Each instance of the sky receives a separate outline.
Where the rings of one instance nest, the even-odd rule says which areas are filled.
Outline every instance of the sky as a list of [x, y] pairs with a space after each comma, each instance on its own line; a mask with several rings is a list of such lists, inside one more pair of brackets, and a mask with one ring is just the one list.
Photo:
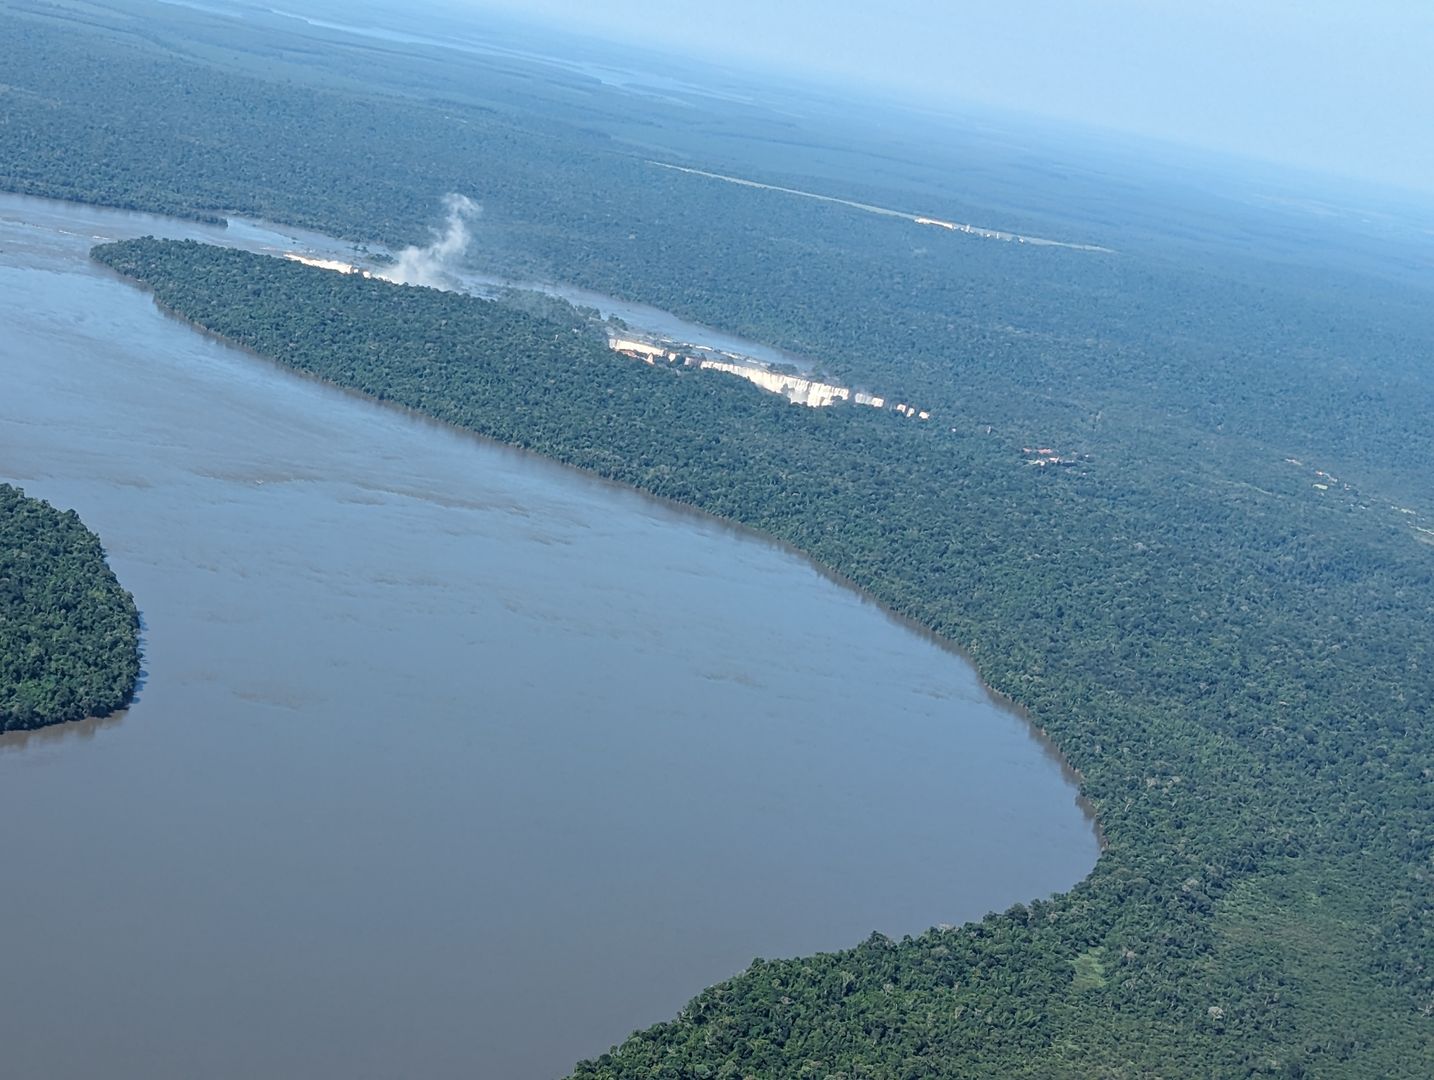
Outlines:
[[497, 10], [581, 32], [647, 46], [657, 45], [745, 67], [765, 67], [873, 88], [935, 108], [991, 106], [1434, 195], [1434, 0], [879, 0], [712, 0], [703, 4], [645, 0], [449, 0], [448, 7]]

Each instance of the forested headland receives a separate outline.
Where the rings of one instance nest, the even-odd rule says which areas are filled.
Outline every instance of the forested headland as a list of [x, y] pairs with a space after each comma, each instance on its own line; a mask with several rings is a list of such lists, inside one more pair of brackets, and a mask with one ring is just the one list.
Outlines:
[[106, 560], [99, 538], [85, 527], [74, 511], [61, 511], [6, 484], [0, 484], [0, 731], [27, 729], [108, 714], [128, 704], [140, 675], [139, 616], [132, 596], [121, 587]]
[[1253, 460], [1220, 484], [1199, 454], [1150, 452], [1149, 432], [1102, 431], [1102, 452], [1077, 469], [1032, 469], [1008, 436], [990, 434], [951, 392], [930, 425], [865, 408], [803, 409], [717, 373], [642, 365], [613, 355], [572, 320], [546, 318], [460, 295], [398, 286], [198, 244], [142, 240], [98, 247], [94, 257], [146, 286], [166, 309], [291, 368], [750, 526], [792, 544], [899, 612], [966, 647], [989, 684], [1027, 706], [1080, 773], [1108, 842], [1094, 873], [1065, 896], [1019, 904], [979, 923], [813, 957], [763, 962], [700, 995], [677, 1017], [578, 1067], [578, 1077], [801, 1076], [1425, 1076], [1434, 1053], [1430, 910], [1434, 736], [1426, 724], [1434, 603], [1427, 548], [1400, 521], [1327, 498], [1290, 464]]

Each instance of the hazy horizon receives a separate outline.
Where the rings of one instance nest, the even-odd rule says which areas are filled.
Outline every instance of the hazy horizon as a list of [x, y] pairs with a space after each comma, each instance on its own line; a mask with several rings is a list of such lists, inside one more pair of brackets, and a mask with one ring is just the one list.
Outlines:
[[662, 48], [744, 69], [841, 84], [909, 105], [951, 112], [992, 109], [1058, 125], [1085, 128], [1429, 197], [1434, 194], [1434, 142], [1413, 134], [1434, 129], [1434, 73], [1423, 61], [1434, 47], [1434, 10], [1406, 0], [1376, 0], [1355, 12], [1330, 0], [1274, 0], [1256, 10], [1229, 0], [1106, 0], [1076, 9], [1050, 0], [1016, 0], [1000, 9], [957, 9], [923, 0], [900, 0], [881, 9], [793, 0], [775, 8], [749, 0], [683, 11], [680, 22], [658, 0], [613, 0], [599, 9], [567, 0], [435, 0], [449, 12], [494, 13], [635, 47]]

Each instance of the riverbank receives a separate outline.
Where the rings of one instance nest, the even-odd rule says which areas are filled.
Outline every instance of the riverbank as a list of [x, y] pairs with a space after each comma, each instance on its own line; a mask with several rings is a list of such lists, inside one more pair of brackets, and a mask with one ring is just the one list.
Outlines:
[[[1063, 888], [1088, 873], [1098, 849], [1068, 781], [1022, 722], [992, 704], [969, 666], [782, 549], [713, 519], [257, 360], [162, 314], [129, 283], [86, 259], [88, 227], [57, 222], [47, 250], [0, 225], [0, 285], [14, 349], [0, 351], [0, 461], [31, 490], [78, 509], [105, 539], [116, 573], [145, 600], [147, 680], [139, 704], [115, 724], [60, 729], [65, 739], [0, 739], [0, 813], [29, 823], [0, 837], [12, 898], [27, 914], [0, 927], [11, 980], [38, 989], [0, 1020], [10, 1068], [28, 1075], [86, 1076], [100, 1060], [116, 1080], [189, 1075], [199, 1054], [215, 1080], [268, 1075], [544, 1078], [680, 1008], [694, 991], [743, 969], [754, 955], [810, 955], [858, 941], [874, 928], [896, 937]], [[62, 985], [71, 1012], [48, 1008]], [[603, 370], [637, 366], [602, 353]], [[107, 1019], [75, 1026], [72, 1011]]]
[[[1162, 652], [1159, 664], [1132, 655], [1144, 640], [1110, 632], [1108, 584], [1134, 572], [1120, 548], [1082, 543], [1076, 559], [1045, 539], [1053, 524], [1027, 525], [1045, 506], [1060, 505], [1063, 516], [1105, 507], [1100, 479], [1081, 472], [1031, 469], [988, 440], [941, 434], [873, 409], [798, 409], [706, 371], [610, 362], [602, 345], [523, 321], [500, 307], [450, 293], [420, 292], [204, 246], [146, 242], [105, 248], [99, 255], [208, 328], [286, 364], [670, 499], [699, 507], [788, 542], [945, 638], [964, 642], [990, 684], [1026, 704], [1078, 767], [1104, 830], [1105, 849], [1093, 873], [1062, 897], [1019, 905], [974, 924], [891, 942], [875, 940], [850, 953], [758, 966], [701, 996], [679, 1020], [628, 1042], [619, 1055], [583, 1069], [604, 1078], [677, 1052], [695, 1069], [706, 1056], [703, 1015], [736, 1008], [742, 1024], [761, 1025], [780, 987], [799, 987], [807, 1007], [817, 1008], [827, 972], [844, 963], [862, 974], [862, 1022], [889, 1024], [922, 1007], [929, 971], [998, 983], [1011, 1009], [1078, 1016], [1115, 990], [1114, 968], [1125, 968], [1118, 994], [1139, 997], [1140, 976], [1186, 994], [1186, 1012], [1165, 1022], [1169, 1040], [1143, 1043], [1152, 1055], [1173, 1052], [1201, 1022], [1194, 1002], [1214, 991], [1177, 959], [1225, 949], [1241, 918], [1265, 917], [1264, 890], [1312, 880], [1307, 866], [1281, 863], [1279, 875], [1246, 877], [1221, 869], [1220, 843], [1235, 842], [1242, 865], [1293, 856], [1286, 840], [1300, 792], [1248, 782], [1270, 768], [1257, 749], [1174, 705], [1158, 716], [1149, 710], [1155, 695], [1188, 691], [1180, 666], [1207, 654]], [[1142, 590], [1174, 604], [1193, 602], [1183, 576], [1169, 558], [1141, 561]], [[992, 562], [991, 529], [1026, 536], [1027, 557]], [[1001, 1024], [1002, 1043], [985, 1048], [995, 1061], [1028, 1050], [1023, 1024]], [[1265, 825], [1234, 836], [1209, 793]], [[772, 1072], [817, 1048], [798, 1041], [773, 1050]], [[1226, 996], [1240, 997], [1228, 967], [1199, 967]], [[1134, 681], [1122, 695], [1104, 685], [1113, 655]], [[1091, 608], [1071, 609], [1070, 574], [1092, 585]], [[1073, 620], [1104, 633], [1053, 637], [1052, 626]], [[973, 518], [972, 506], [1003, 506], [1010, 520]], [[896, 999], [886, 995], [899, 974], [910, 990]], [[1350, 881], [1367, 880], [1367, 867], [1345, 869]], [[1207, 682], [1207, 694], [1237, 691]]]
[[[495, 445], [578, 472], [587, 479], [620, 491], [636, 491], [677, 511], [732, 531], [735, 535], [774, 546], [800, 560], [825, 579], [874, 606], [909, 631], [980, 671], [973, 657], [961, 645], [910, 614], [897, 609], [875, 589], [819, 559], [789, 538], [752, 526], [734, 513], [717, 513], [694, 500], [664, 494], [613, 476], [608, 472], [536, 449], [524, 440], [503, 440], [472, 424], [459, 423], [401, 399], [389, 397], [264, 351], [243, 337], [224, 333], [172, 302], [149, 281], [126, 272], [96, 252], [90, 254], [101, 266], [150, 298], [157, 310], [192, 332], [239, 351], [261, 363], [275, 366], [295, 377], [312, 380], [358, 399], [479, 440], [485, 445]], [[1084, 778], [1025, 705], [982, 681], [981, 692], [1002, 710], [1019, 718], [1046, 754], [1059, 765], [1062, 774], [1076, 790], [1076, 802], [1102, 851], [1108, 845], [1095, 807], [1083, 791]]]

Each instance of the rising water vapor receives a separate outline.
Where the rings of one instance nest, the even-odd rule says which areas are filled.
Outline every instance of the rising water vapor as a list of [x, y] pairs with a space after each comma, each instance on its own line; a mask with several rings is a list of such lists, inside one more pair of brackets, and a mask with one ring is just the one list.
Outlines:
[[435, 231], [435, 242], [425, 247], [410, 246], [399, 252], [394, 263], [378, 272], [376, 276], [395, 283], [443, 288], [452, 288], [453, 273], [458, 269], [472, 239], [470, 225], [480, 212], [479, 205], [464, 195], [454, 193], [446, 195], [444, 201], [447, 212], [445, 226], [441, 232]]

